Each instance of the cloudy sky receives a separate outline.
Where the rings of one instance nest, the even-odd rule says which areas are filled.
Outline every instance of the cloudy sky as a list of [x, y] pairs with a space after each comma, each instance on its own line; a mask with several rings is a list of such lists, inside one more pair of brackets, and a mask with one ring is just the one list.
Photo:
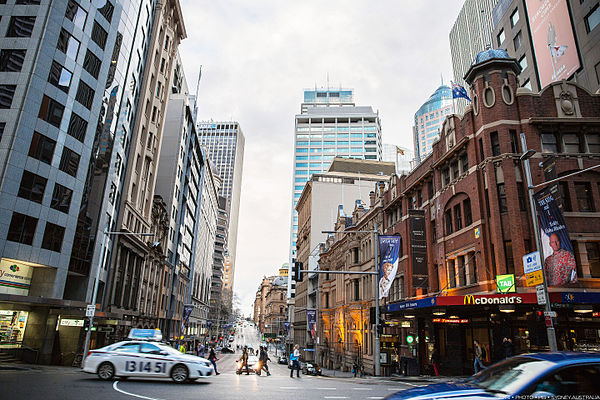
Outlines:
[[371, 106], [380, 112], [383, 142], [412, 148], [412, 122], [414, 114], [440, 84], [441, 76], [446, 84], [453, 79], [449, 46], [449, 32], [464, 0], [257, 0], [181, 0], [188, 37], [179, 45], [188, 82], [194, 93], [200, 64], [203, 72], [199, 90], [199, 120], [234, 120], [240, 123], [246, 139], [240, 214], [236, 272], [234, 289], [241, 301], [242, 311], [249, 316], [257, 288], [263, 275], [273, 275], [288, 258], [292, 192], [294, 115], [299, 113], [304, 88], [325, 87], [329, 76], [329, 86], [354, 88], [356, 105]]

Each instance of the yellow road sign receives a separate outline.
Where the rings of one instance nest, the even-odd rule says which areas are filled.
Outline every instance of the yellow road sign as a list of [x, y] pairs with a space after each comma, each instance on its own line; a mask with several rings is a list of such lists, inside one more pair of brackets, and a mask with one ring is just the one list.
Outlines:
[[539, 285], [543, 283], [543, 277], [541, 269], [536, 271], [532, 272], [525, 275], [526, 277], [526, 285], [529, 287], [535, 286]]

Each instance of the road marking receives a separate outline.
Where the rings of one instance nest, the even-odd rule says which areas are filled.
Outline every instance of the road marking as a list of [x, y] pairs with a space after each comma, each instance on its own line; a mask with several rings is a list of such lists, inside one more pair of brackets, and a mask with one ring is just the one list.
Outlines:
[[368, 397], [368, 399], [379, 400], [377, 399], [382, 399], [385, 397], [380, 397], [374, 396], [376, 397]]
[[280, 389], [301, 389], [298, 387], [294, 387], [287, 386], [283, 387], [280, 387]]
[[342, 396], [324, 396], [325, 399], [347, 399], [350, 397]]
[[315, 389], [319, 390], [337, 390], [337, 388], [333, 387], [322, 387], [318, 388]]
[[374, 389], [370, 388], [353, 388], [351, 389], [355, 390], [370, 391]]
[[149, 400], [161, 400], [161, 399], [149, 397], [144, 396], [132, 393], [127, 392], [118, 388], [117, 385], [119, 381], [115, 381], [113, 385], [113, 389], [123, 394], [139, 398]]

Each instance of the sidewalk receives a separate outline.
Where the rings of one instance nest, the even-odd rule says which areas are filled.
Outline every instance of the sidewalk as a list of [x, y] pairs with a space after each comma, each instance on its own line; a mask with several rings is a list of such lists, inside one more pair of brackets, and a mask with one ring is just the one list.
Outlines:
[[353, 373], [349, 371], [347, 372], [322, 368], [322, 375], [326, 377], [347, 378], [362, 380], [380, 380], [394, 382], [402, 382], [425, 385], [459, 380], [467, 377], [457, 376], [433, 376], [427, 375], [411, 376], [407, 376], [395, 374], [391, 376], [384, 376], [378, 377], [367, 375], [361, 378], [359, 376], [355, 377]]

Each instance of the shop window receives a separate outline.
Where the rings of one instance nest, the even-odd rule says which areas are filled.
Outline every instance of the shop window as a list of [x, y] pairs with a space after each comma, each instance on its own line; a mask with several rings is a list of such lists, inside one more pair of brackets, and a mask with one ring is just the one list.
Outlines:
[[98, 79], [99, 74], [101, 67], [101, 60], [92, 52], [88, 49], [85, 56], [83, 66], [86, 71], [92, 76], [96, 79]]
[[91, 37], [94, 42], [103, 50], [105, 49], [107, 38], [108, 38], [108, 34], [104, 28], [96, 21], [94, 21]]
[[84, 82], [80, 80], [76, 96], [76, 100], [88, 109], [91, 109], [93, 101], [94, 95], [94, 90]]
[[74, 25], [83, 30], [85, 23], [87, 17], [87, 13], [78, 3], [73, 0], [69, 0], [66, 11], [65, 17], [74, 23]]
[[72, 36], [69, 32], [62, 28], [61, 30], [57, 44], [57, 49], [65, 54], [74, 60], [76, 59], [79, 50], [80, 42]]
[[16, 242], [28, 245], [32, 244], [35, 233], [36, 227], [39, 219], [33, 217], [16, 212], [14, 212], [12, 218], [7, 236], [7, 240]]
[[20, 72], [22, 68], [24, 61], [26, 50], [10, 49], [2, 49], [0, 52], [0, 72]]
[[491, 141], [492, 153], [493, 156], [497, 156], [501, 154], [500, 145], [499, 143], [498, 132], [491, 132], [490, 137]]
[[574, 184], [575, 188], [575, 192], [577, 200], [578, 206], [578, 211], [583, 212], [594, 212], [593, 200], [591, 191], [591, 187], [589, 183], [585, 182], [577, 182]]
[[39, 160], [47, 164], [51, 164], [56, 143], [55, 141], [37, 132], [34, 132], [30, 146], [28, 154], [29, 156]]
[[64, 92], [68, 93], [72, 77], [72, 73], [61, 65], [61, 64], [53, 60], [48, 78], [48, 82], [52, 84]]
[[539, 136], [541, 136], [541, 144], [542, 152], [545, 153], [558, 153], [559, 151], [558, 142], [555, 134], [553, 133], [543, 133]]
[[53, 99], [45, 95], [44, 94], [42, 101], [39, 112], [38, 117], [39, 118], [60, 129], [60, 126], [65, 107]]
[[562, 204], [563, 210], [564, 211], [568, 212], [573, 211], [570, 196], [570, 192], [568, 182], [562, 181], [564, 182], [559, 182], [558, 186]]
[[591, 277], [594, 278], [600, 278], [600, 242], [586, 242], [585, 244]]
[[578, 134], [570, 133], [568, 134], [564, 134], [562, 135], [564, 146], [564, 152], [567, 153], [581, 153], [582, 151], [580, 142], [580, 138]]
[[68, 213], [69, 211], [73, 191], [72, 190], [57, 183], [56, 182], [53, 192], [50, 207], [64, 213]]
[[60, 170], [76, 178], [78, 166], [80, 158], [79, 154], [78, 154], [66, 147], [64, 147], [59, 167]]
[[47, 179], [24, 169], [18, 193], [19, 197], [41, 204], [43, 199], [45, 189], [47, 181]]
[[74, 112], [71, 115], [71, 117], [68, 128], [67, 133], [71, 136], [83, 143], [84, 141], [87, 128], [88, 124], [87, 121], [82, 118]]
[[454, 216], [455, 228], [457, 231], [461, 229], [462, 229], [462, 218], [460, 204], [458, 204], [454, 206]]
[[5, 37], [31, 37], [35, 22], [36, 18], [35, 16], [12, 16], [10, 20], [7, 32]]
[[7, 345], [14, 344], [21, 344], [23, 340], [26, 326], [27, 326], [28, 312], [26, 311], [0, 310], [0, 342]]
[[499, 211], [501, 213], [507, 213], [508, 211], [507, 200], [504, 183], [497, 184], [498, 201]]
[[463, 203], [463, 209], [465, 216], [465, 226], [468, 226], [472, 224], [472, 219], [471, 204], [470, 199], [466, 199]]
[[16, 90], [16, 85], [0, 85], [0, 109], [10, 109], [12, 105], [14, 94]]
[[52, 251], [59, 252], [61, 251], [65, 228], [54, 224], [47, 221], [41, 247]]

